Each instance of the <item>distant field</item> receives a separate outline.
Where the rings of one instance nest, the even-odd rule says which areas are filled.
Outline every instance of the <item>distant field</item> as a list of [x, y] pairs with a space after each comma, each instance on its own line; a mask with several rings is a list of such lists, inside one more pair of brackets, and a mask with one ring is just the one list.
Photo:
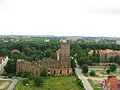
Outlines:
[[79, 86], [78, 86], [75, 76], [65, 76], [67, 77], [63, 76], [59, 76], [61, 77], [47, 77], [46, 76], [45, 81], [43, 85], [43, 86], [38, 87], [34, 86], [33, 81], [30, 82], [32, 83], [28, 86], [24, 86], [22, 83], [22, 81], [19, 82], [16, 86], [14, 90], [81, 90], [83, 89]]
[[13, 81], [5, 80], [0, 80], [0, 90], [7, 90], [10, 85], [12, 82]]

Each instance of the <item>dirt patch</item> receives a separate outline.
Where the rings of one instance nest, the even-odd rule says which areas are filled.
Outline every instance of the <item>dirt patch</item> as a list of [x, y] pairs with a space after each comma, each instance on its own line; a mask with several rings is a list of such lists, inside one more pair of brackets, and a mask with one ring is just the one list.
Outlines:
[[12, 82], [6, 81], [0, 84], [0, 90], [7, 89], [11, 83]]
[[105, 78], [101, 78], [95, 77], [89, 77], [87, 78], [98, 82], [102, 82]]

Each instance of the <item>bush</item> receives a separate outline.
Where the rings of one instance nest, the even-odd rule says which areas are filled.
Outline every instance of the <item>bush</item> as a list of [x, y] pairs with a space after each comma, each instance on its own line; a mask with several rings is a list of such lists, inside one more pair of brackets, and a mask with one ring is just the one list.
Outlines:
[[95, 76], [96, 75], [95, 71], [90, 71], [89, 74], [91, 76]]
[[109, 67], [106, 71], [106, 72], [108, 75], [111, 71]]
[[27, 86], [25, 85], [30, 83], [29, 80], [29, 79], [25, 79], [21, 82], [23, 82], [23, 85]]
[[44, 82], [43, 77], [36, 77], [35, 76], [34, 81], [35, 86], [41, 86], [43, 83]]
[[111, 66], [110, 64], [110, 69], [112, 72], [116, 71], [117, 67], [116, 65], [112, 64]]
[[29, 78], [31, 80], [33, 78], [33, 74], [30, 72], [22, 72], [21, 75], [22, 78]]
[[82, 68], [82, 72], [84, 73], [88, 73], [89, 70], [87, 65], [84, 65]]
[[8, 75], [8, 78], [13, 78], [14, 74], [13, 75], [12, 73]]
[[47, 76], [47, 72], [48, 73], [46, 68], [42, 67], [44, 68], [41, 68], [41, 72], [40, 75], [44, 77]]
[[78, 85], [83, 89], [81, 90], [85, 90], [82, 82], [79, 78], [77, 78], [77, 81]]
[[71, 59], [71, 66], [72, 68], [76, 68], [76, 64], [74, 60], [75, 59]]

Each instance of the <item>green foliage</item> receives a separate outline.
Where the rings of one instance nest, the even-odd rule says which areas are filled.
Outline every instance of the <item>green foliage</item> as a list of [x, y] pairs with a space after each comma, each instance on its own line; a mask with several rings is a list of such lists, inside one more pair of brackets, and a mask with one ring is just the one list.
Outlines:
[[113, 72], [116, 71], [117, 67], [115, 64], [111, 64], [113, 65], [110, 65], [110, 69], [112, 73]]
[[83, 88], [78, 85], [77, 81], [75, 76], [61, 76], [57, 77], [48, 77], [44, 78], [44, 82], [46, 83], [43, 83], [43, 85], [39, 87], [35, 86], [34, 85], [34, 81], [32, 81], [34, 80], [30, 81], [29, 87], [28, 85], [27, 87], [23, 85], [22, 81], [18, 82], [19, 83], [15, 86], [15, 90], [85, 90]]
[[5, 67], [4, 66], [5, 71], [4, 72], [9, 74], [17, 72], [16, 71], [16, 62], [12, 60], [8, 60], [8, 61]]
[[74, 59], [71, 59], [71, 65], [73, 73], [74, 75], [75, 72], [76, 64]]
[[30, 79], [30, 80], [34, 77], [32, 73], [33, 72], [22, 72], [21, 75], [21, 77]]
[[82, 82], [80, 79], [77, 79], [77, 80], [78, 85], [83, 89], [81, 90], [85, 90]]
[[93, 70], [89, 72], [90, 77], [91, 76], [95, 76], [96, 75], [95, 70], [94, 72]]
[[24, 79], [22, 82], [24, 83], [22, 84], [26, 86], [27, 83], [29, 86], [30, 82], [29, 79]]
[[43, 83], [44, 82], [43, 77], [35, 77], [34, 80], [35, 86], [41, 86]]
[[76, 63], [75, 63], [74, 59], [71, 59], [71, 67], [74, 68], [76, 67]]
[[[42, 60], [42, 58], [49, 58], [56, 59], [56, 53], [55, 53], [58, 48], [58, 45], [59, 43], [57, 38], [52, 39], [54, 38], [52, 38], [51, 37], [50, 42], [44, 42], [44, 38], [39, 38], [41, 39], [29, 40], [21, 40], [17, 42], [13, 42], [9, 41], [10, 42], [5, 42], [1, 41], [0, 44], [0, 56], [7, 56], [11, 59], [17, 60], [18, 59], [24, 59], [32, 61], [32, 60], [36, 61], [37, 60]], [[16, 49], [21, 52], [13, 52], [15, 53], [11, 52], [13, 50]]]
[[112, 71], [111, 70], [109, 67], [106, 71], [107, 75], [108, 74]]
[[45, 77], [47, 76], [47, 71], [48, 73], [47, 68], [43, 67], [42, 67], [41, 70], [40, 76]]
[[84, 65], [82, 68], [82, 72], [84, 73], [88, 73], [89, 69], [87, 65]]

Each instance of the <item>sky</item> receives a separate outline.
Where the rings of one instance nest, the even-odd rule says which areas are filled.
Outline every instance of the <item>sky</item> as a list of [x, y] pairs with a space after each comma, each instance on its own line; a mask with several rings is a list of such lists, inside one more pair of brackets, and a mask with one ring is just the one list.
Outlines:
[[0, 0], [0, 35], [47, 35], [66, 36], [96, 36], [115, 37], [120, 37], [120, 0]]

